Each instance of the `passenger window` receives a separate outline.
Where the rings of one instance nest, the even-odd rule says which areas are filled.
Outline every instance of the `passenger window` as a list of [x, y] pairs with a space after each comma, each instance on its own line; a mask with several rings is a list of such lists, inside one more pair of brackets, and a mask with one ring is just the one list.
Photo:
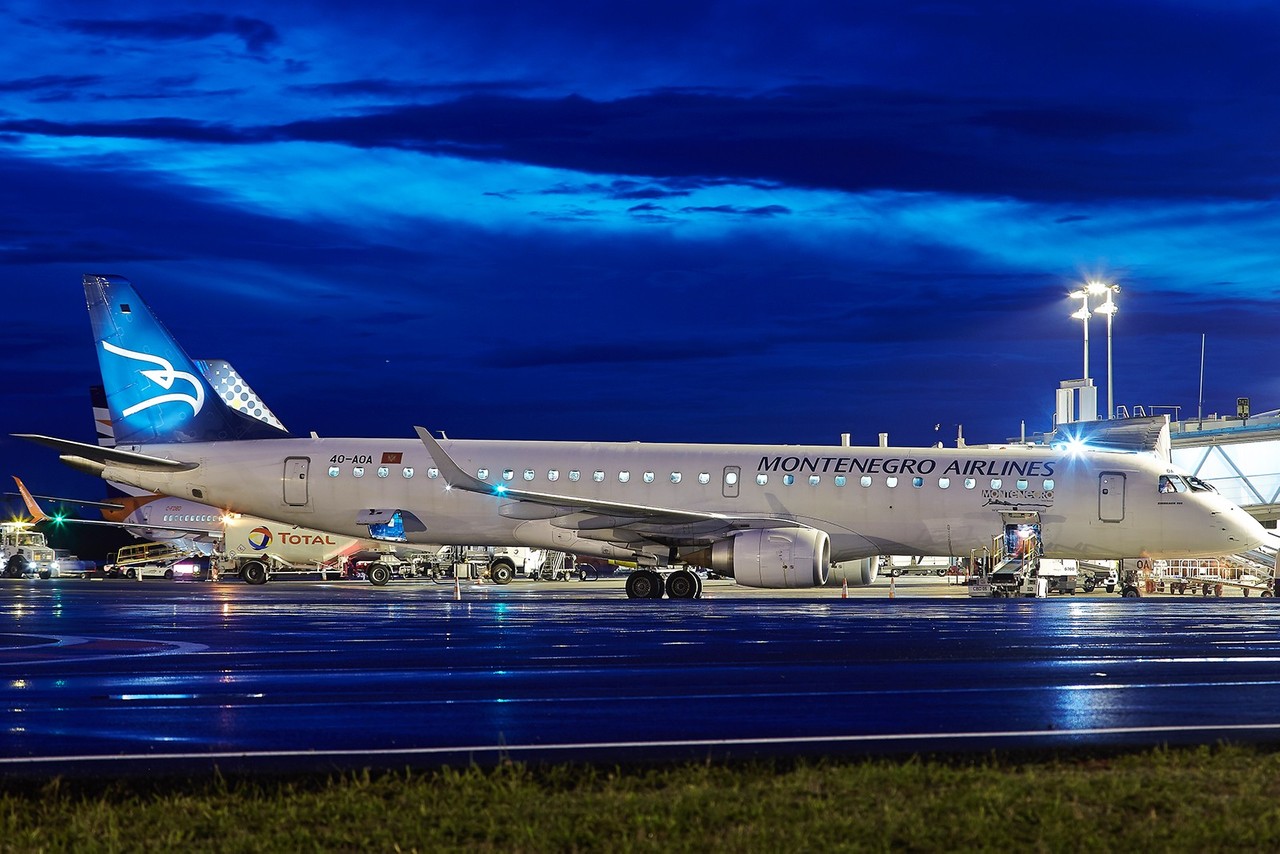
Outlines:
[[508, 481], [512, 480], [514, 476], [514, 471], [511, 469], [504, 469], [502, 473], [502, 480]]
[[568, 479], [572, 482], [578, 482], [580, 478], [580, 470], [570, 470], [568, 474]]
[[427, 471], [428, 478], [433, 479], [437, 478], [439, 476], [439, 472], [438, 468], [434, 467], [430, 467]]
[[482, 467], [477, 470], [477, 478], [481, 480], [487, 480], [489, 475], [489, 471], [486, 467]]
[[758, 473], [756, 477], [756, 481], [758, 485], [767, 485], [768, 481], [768, 475], [763, 473]]
[[786, 474], [783, 478], [784, 485], [789, 486], [793, 485], [795, 480], [794, 475], [790, 474]]
[[809, 478], [809, 484], [812, 486], [817, 486], [820, 482], [820, 476], [816, 475], [811, 475]]
[[964, 483], [964, 489], [972, 489], [976, 487], [976, 479], [972, 478], [965, 478]]
[[532, 481], [535, 476], [534, 470], [530, 469], [526, 469], [523, 473], [523, 479], [527, 481]]
[[354, 477], [358, 478], [363, 477], [364, 473], [364, 467], [354, 467], [352, 472]]
[[924, 483], [924, 478], [917, 476], [913, 477], [912, 484], [914, 488], [922, 488]]
[[339, 476], [340, 471], [339, 467], [335, 466], [330, 466], [328, 469], [328, 476], [333, 477]]
[[681, 482], [682, 477], [680, 472], [672, 472], [670, 476], [671, 483], [677, 483]]
[[870, 476], [865, 475], [860, 478], [860, 485], [865, 488], [871, 486], [873, 481]]
[[559, 476], [559, 471], [554, 469], [548, 471], [548, 481], [554, 482], [558, 480]]
[[1019, 479], [1017, 482], [1017, 490], [1025, 490], [1028, 488], [1029, 482], [1025, 479]]
[[698, 477], [699, 484], [708, 484], [710, 480], [710, 476], [708, 472], [701, 472]]
[[938, 481], [938, 485], [940, 489], [948, 489], [950, 485], [950, 479], [942, 476]]
[[997, 490], [1002, 488], [1002, 480], [998, 478], [994, 478], [990, 480], [991, 488]]
[[738, 483], [738, 472], [733, 470], [727, 470], [724, 475], [724, 482], [726, 485], [733, 486]]
[[1052, 491], [1055, 487], [1055, 483], [1054, 479], [1050, 478], [1046, 478], [1043, 482], [1043, 486], [1046, 491]]
[[898, 477], [891, 476], [886, 478], [886, 486], [892, 488], [896, 488], [898, 481]]
[[601, 470], [596, 470], [593, 474], [593, 480], [596, 482], [603, 482], [605, 477], [605, 473]]
[[643, 472], [643, 481], [646, 483], [652, 483], [655, 477], [654, 473], [650, 471]]
[[625, 483], [629, 482], [630, 476], [629, 471], [620, 471], [618, 476], [619, 482]]
[[834, 479], [835, 486], [840, 487], [845, 487], [847, 478], [843, 475], [837, 475]]
[[405, 479], [409, 479], [413, 477], [414, 473], [414, 467], [404, 467], [402, 470], [402, 474]]
[[380, 466], [377, 470], [377, 476], [380, 478], [384, 478], [388, 477], [389, 473], [389, 468], [385, 466]]

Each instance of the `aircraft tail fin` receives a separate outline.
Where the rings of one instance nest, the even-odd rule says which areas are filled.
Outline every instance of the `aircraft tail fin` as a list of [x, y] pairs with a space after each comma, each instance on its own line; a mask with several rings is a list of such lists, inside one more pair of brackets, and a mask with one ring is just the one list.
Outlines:
[[18, 488], [21, 498], [34, 522], [39, 522], [50, 518], [39, 505], [20, 478], [15, 475], [13, 478]]
[[231, 367], [220, 359], [200, 364], [191, 359], [149, 308], [126, 278], [112, 275], [85, 274], [83, 282], [104, 388], [109, 419], [115, 442], [122, 445], [272, 438], [282, 438], [290, 435], [272, 414], [268, 420], [251, 411], [242, 411], [228, 404], [228, 388], [216, 387], [210, 376]]

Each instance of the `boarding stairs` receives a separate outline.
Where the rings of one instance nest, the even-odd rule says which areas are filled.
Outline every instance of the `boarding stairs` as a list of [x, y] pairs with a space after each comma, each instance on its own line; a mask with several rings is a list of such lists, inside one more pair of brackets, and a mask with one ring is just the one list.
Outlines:
[[1028, 581], [1034, 582], [1040, 562], [1042, 549], [1038, 540], [1030, 539], [1020, 541], [1018, 550], [1012, 553], [1008, 550], [1006, 537], [1001, 536], [993, 537], [993, 545], [991, 550], [993, 566], [987, 578], [992, 596], [1003, 597], [1019, 596], [1027, 592], [1026, 586]]

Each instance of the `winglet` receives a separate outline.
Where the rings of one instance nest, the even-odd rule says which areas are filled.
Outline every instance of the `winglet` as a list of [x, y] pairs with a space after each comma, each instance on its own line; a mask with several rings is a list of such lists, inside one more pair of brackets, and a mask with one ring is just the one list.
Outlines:
[[40, 507], [35, 499], [17, 476], [12, 476], [17, 485], [19, 492], [26, 507], [34, 522], [40, 522], [50, 518]]
[[486, 494], [494, 494], [493, 487], [466, 473], [448, 454], [425, 427], [415, 426], [415, 430], [439, 469], [448, 487]]

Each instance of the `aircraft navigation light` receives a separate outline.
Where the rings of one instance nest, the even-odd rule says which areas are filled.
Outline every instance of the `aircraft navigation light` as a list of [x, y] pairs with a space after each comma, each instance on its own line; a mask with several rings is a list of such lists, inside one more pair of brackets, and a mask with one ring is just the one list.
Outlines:
[[507, 490], [506, 486], [502, 484], [499, 484], [494, 487], [494, 491], [496, 495], [501, 495], [505, 494]]

